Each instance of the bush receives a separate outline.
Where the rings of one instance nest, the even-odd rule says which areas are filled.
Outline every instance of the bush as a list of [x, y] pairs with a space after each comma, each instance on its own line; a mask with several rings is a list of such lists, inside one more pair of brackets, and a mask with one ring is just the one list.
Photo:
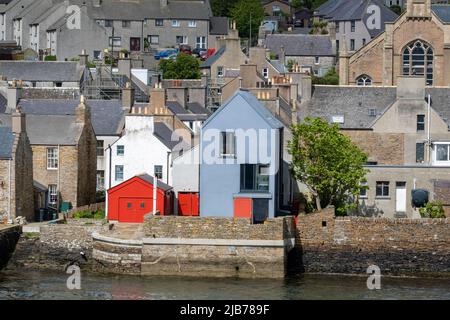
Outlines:
[[446, 218], [445, 213], [442, 202], [438, 201], [430, 201], [432, 202], [428, 202], [426, 206], [422, 208], [419, 209], [420, 214], [422, 218]]
[[98, 210], [97, 212], [85, 211], [78, 212], [74, 213], [73, 218], [76, 219], [90, 219], [101, 220], [105, 218], [105, 211], [103, 210]]
[[312, 81], [313, 85], [339, 85], [339, 76], [334, 68], [333, 68], [329, 70], [325, 76], [321, 77], [312, 76]]
[[57, 57], [53, 55], [49, 55], [45, 57], [44, 60], [45, 61], [57, 61]]

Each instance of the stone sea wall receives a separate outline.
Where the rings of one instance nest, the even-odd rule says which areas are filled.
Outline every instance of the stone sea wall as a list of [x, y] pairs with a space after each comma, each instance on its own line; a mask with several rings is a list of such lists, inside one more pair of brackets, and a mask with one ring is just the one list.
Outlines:
[[334, 209], [327, 209], [320, 213], [300, 216], [298, 220], [298, 231], [295, 250], [291, 254], [292, 260], [289, 266], [297, 271], [308, 272], [351, 273], [365, 273], [369, 265], [376, 265], [380, 267], [383, 274], [400, 275], [450, 275], [450, 219], [399, 219], [344, 217], [334, 217]]
[[286, 275], [287, 253], [293, 247], [295, 239], [295, 227], [292, 218], [283, 218], [271, 219], [264, 224], [252, 225], [248, 219], [183, 217], [155, 217], [150, 215], [146, 217], [144, 225], [144, 237], [139, 240], [121, 240], [100, 235], [95, 235], [94, 248], [95, 270], [103, 272], [124, 273], [129, 273], [153, 276], [230, 277], [256, 278], [281, 278]]
[[17, 243], [20, 237], [21, 227], [17, 226], [9, 227], [0, 227], [0, 270], [4, 268], [7, 264], [11, 256], [15, 249]]
[[[83, 219], [78, 220], [68, 220], [67, 224], [51, 224], [40, 226], [40, 233], [24, 233], [19, 242], [10, 263], [14, 267], [24, 267], [34, 269], [42, 269], [61, 270], [69, 264], [75, 261], [83, 268], [90, 269], [91, 265], [93, 243], [92, 238], [92, 233], [101, 231], [107, 228], [101, 220]], [[83, 252], [88, 260], [82, 259], [81, 252]]]

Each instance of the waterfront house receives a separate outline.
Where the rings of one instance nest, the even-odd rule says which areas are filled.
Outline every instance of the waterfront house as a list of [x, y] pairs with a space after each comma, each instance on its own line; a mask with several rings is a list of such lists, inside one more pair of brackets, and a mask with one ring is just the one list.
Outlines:
[[[429, 200], [440, 200], [448, 209], [450, 196], [450, 134], [449, 130], [450, 108], [449, 101], [450, 89], [443, 87], [426, 87], [424, 77], [398, 77], [396, 87], [362, 86], [315, 86], [311, 101], [303, 103], [299, 109], [300, 120], [306, 117], [318, 117], [340, 126], [342, 133], [346, 134], [364, 151], [368, 154], [366, 190], [362, 190], [359, 196], [359, 208], [357, 214], [369, 216], [398, 217], [416, 218], [420, 216], [413, 203], [415, 190], [422, 190], [429, 195]], [[428, 95], [431, 95], [431, 106], [427, 105]]]
[[166, 184], [170, 185], [172, 180], [171, 167], [171, 163], [173, 158], [178, 156], [181, 151], [186, 148], [189, 149], [189, 145], [163, 121], [156, 121], [155, 117], [145, 111], [146, 109], [141, 109], [142, 113], [136, 113], [134, 108], [133, 113], [125, 116], [125, 127], [123, 135], [115, 142], [105, 149], [106, 157], [105, 186], [109, 189], [143, 172], [148, 172], [150, 175], [155, 176]]
[[131, 178], [108, 190], [107, 211], [107, 217], [109, 221], [113, 221], [131, 223], [143, 223], [145, 215], [152, 213], [155, 205], [157, 211], [161, 216], [173, 214], [173, 194], [172, 187], [158, 180], [156, 183], [156, 190], [154, 190], [155, 186], [155, 178], [147, 174], [140, 174]]
[[[50, 206], [59, 209], [63, 203], [76, 207], [95, 203], [96, 185], [96, 138], [92, 127], [90, 109], [82, 97], [73, 115], [52, 115], [28, 114], [26, 118], [26, 127], [33, 154], [33, 177], [35, 181], [44, 186], [48, 186], [48, 202]], [[0, 114], [0, 121], [10, 125], [13, 118], [9, 113]]]
[[260, 221], [277, 216], [284, 202], [283, 195], [289, 193], [292, 182], [289, 177], [283, 182], [283, 155], [284, 145], [283, 141], [284, 129], [284, 124], [250, 93], [240, 89], [229, 101], [220, 107], [204, 124], [202, 128], [200, 143], [201, 160], [200, 167], [200, 216], [253, 217], [254, 221]]
[[29, 140], [27, 135], [25, 114], [21, 113], [19, 108], [11, 114], [11, 123], [5, 123], [0, 120], [0, 220], [5, 219], [12, 221], [17, 217], [24, 217], [29, 221], [33, 221], [34, 217], [33, 178], [33, 166], [32, 151]]

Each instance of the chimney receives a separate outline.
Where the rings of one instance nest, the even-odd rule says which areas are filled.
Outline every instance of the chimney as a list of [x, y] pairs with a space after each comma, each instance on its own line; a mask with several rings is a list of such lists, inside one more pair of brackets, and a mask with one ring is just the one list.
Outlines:
[[88, 63], [88, 61], [89, 55], [87, 54], [85, 49], [84, 48], [79, 56], [79, 65], [85, 67], [87, 67]]
[[18, 106], [12, 114], [11, 118], [12, 124], [12, 132], [16, 134], [26, 133], [26, 117], [24, 113], [23, 114], [20, 106]]
[[85, 124], [89, 122], [90, 122], [90, 110], [89, 106], [86, 105], [84, 95], [80, 95], [80, 102], [78, 106], [76, 107], [75, 111], [76, 121], [74, 121], [78, 124]]
[[301, 96], [302, 102], [309, 101], [311, 100], [312, 94], [312, 80], [311, 76], [307, 75], [303, 75], [301, 82]]
[[19, 83], [18, 84], [16, 80], [14, 80], [12, 84], [12, 86], [7, 88], [7, 113], [13, 113], [16, 108], [19, 101], [21, 97], [21, 93], [22, 89], [19, 81]]
[[281, 46], [280, 49], [280, 53], [278, 59], [281, 63], [285, 64], [286, 63], [285, 58], [285, 50], [284, 46]]
[[120, 58], [118, 61], [118, 72], [119, 74], [127, 76], [129, 78], [131, 78], [131, 67], [132, 69], [131, 63], [131, 59], [127, 58]]
[[122, 89], [122, 108], [126, 113], [130, 112], [134, 104], [135, 98], [135, 89], [133, 88], [132, 87], [130, 82], [127, 82], [125, 86], [126, 87]]
[[160, 110], [164, 110], [166, 107], [166, 93], [165, 89], [163, 89], [161, 84], [157, 84], [155, 87], [150, 90], [150, 104], [153, 108], [155, 111], [155, 113], [159, 113]]

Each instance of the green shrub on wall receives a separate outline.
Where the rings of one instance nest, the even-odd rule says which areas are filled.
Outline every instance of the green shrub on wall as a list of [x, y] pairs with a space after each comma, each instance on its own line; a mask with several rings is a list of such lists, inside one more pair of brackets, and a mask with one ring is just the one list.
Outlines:
[[438, 201], [430, 201], [432, 202], [428, 202], [426, 206], [422, 208], [419, 209], [420, 214], [422, 218], [446, 218], [445, 213], [442, 202]]
[[45, 57], [44, 60], [45, 61], [57, 61], [57, 57], [53, 55], [49, 55]]

